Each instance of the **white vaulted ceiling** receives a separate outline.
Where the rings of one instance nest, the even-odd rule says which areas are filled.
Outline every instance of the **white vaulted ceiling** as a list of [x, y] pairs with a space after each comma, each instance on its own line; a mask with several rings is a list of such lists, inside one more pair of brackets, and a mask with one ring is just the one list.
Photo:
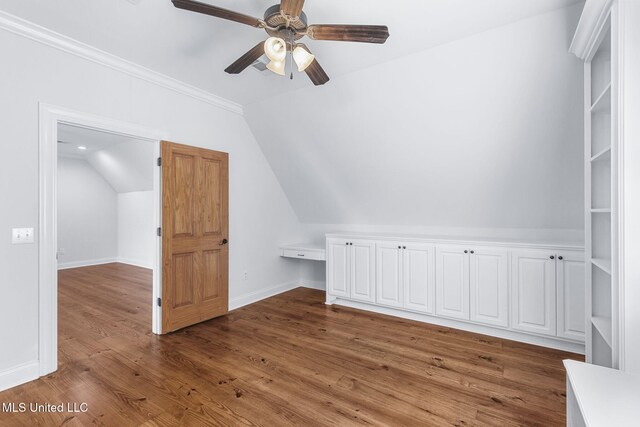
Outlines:
[[[239, 76], [229, 76], [222, 70], [266, 36], [264, 31], [240, 24], [174, 8], [170, 0], [141, 0], [133, 2], [124, 0], [0, 0], [0, 9], [65, 35], [244, 105], [278, 94], [312, 85], [304, 74], [297, 74], [294, 81], [249, 69]], [[521, 19], [573, 4], [580, 0], [395, 0], [307, 0], [304, 8], [310, 23], [387, 24], [391, 35], [386, 45], [311, 41], [307, 42], [331, 78], [335, 78]], [[258, 17], [277, 0], [200, 0]]]

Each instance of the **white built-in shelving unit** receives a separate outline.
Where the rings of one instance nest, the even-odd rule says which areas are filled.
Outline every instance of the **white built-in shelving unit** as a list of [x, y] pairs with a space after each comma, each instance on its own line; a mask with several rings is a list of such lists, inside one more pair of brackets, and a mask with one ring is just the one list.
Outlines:
[[618, 368], [617, 319], [617, 310], [618, 302], [616, 261], [617, 235], [616, 213], [617, 177], [617, 140], [612, 123], [615, 123], [615, 83], [612, 77], [612, 53], [614, 53], [610, 17], [604, 24], [597, 35], [598, 40], [590, 56], [585, 64], [585, 205], [586, 252], [588, 260], [586, 275], [587, 284], [586, 307], [587, 311], [586, 352], [588, 362], [607, 367]]

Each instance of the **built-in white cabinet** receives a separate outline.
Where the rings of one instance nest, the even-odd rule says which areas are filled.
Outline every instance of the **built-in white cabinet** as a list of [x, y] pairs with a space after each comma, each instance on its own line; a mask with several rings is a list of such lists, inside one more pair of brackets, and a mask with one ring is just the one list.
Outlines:
[[585, 319], [585, 261], [582, 254], [572, 253], [562, 253], [557, 256], [556, 263], [557, 310], [557, 336], [569, 339], [577, 340], [581, 341], [585, 339], [585, 328], [586, 324]]
[[509, 255], [506, 250], [487, 247], [451, 246], [437, 246], [436, 253], [436, 313], [441, 316], [472, 321], [479, 323], [503, 327], [508, 327], [508, 315], [509, 309], [508, 290]]
[[395, 242], [377, 243], [376, 256], [376, 300], [378, 304], [396, 307], [402, 307], [403, 303], [402, 294], [402, 279], [401, 275], [402, 263], [402, 244]]
[[392, 242], [379, 242], [376, 246], [376, 300], [378, 304], [431, 314], [434, 310], [435, 304], [435, 281], [434, 258], [435, 250], [434, 246], [416, 243]]
[[545, 250], [520, 250], [512, 252], [512, 327], [517, 330], [581, 341], [584, 341], [585, 321], [585, 262], [583, 253], [569, 252], [553, 252]]
[[555, 256], [552, 252], [544, 250], [520, 250], [512, 252], [512, 311], [513, 315], [512, 324], [513, 329], [552, 336], [556, 335], [556, 285]]
[[518, 333], [541, 336], [536, 342], [549, 343], [549, 337], [579, 344], [585, 340], [585, 262], [583, 250], [576, 246], [563, 246], [467, 241], [463, 242], [430, 240], [425, 238], [398, 239], [361, 236], [356, 239], [334, 235], [327, 238], [327, 304], [337, 299], [361, 302], [389, 309], [424, 314], [426, 318], [441, 318], [451, 324], [475, 324], [483, 327], [483, 334], [494, 328], [514, 332], [509, 337], [518, 340]]
[[470, 261], [469, 265], [470, 273], [470, 320], [479, 323], [507, 328], [509, 324], [509, 252], [503, 249], [495, 248], [475, 247], [469, 251]]
[[332, 239], [327, 242], [327, 256], [328, 264], [332, 266], [331, 270], [327, 276], [327, 289], [330, 294], [337, 296], [365, 302], [375, 302], [375, 242], [364, 240], [352, 240]]
[[410, 310], [429, 314], [433, 314], [435, 310], [435, 297], [436, 293], [435, 288], [435, 247], [431, 245], [416, 243], [403, 244], [403, 294], [404, 308]]
[[438, 246], [436, 250], [436, 314], [440, 316], [468, 320], [469, 318], [469, 263], [468, 248], [461, 246]]

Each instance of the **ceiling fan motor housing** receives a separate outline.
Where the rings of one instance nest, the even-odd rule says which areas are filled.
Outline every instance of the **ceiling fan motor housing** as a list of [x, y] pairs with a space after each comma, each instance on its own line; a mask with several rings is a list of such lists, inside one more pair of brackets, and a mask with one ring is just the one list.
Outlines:
[[290, 27], [294, 29], [295, 31], [293, 36], [296, 41], [305, 36], [304, 35], [304, 31], [307, 27], [307, 18], [305, 13], [302, 11], [299, 17], [289, 20], [280, 13], [280, 4], [277, 4], [270, 7], [265, 11], [264, 20], [270, 28], [278, 28], [278, 30], [273, 30], [269, 28], [264, 28], [270, 36], [283, 38], [283, 39], [288, 40], [290, 36], [290, 33], [287, 29], [287, 20]]

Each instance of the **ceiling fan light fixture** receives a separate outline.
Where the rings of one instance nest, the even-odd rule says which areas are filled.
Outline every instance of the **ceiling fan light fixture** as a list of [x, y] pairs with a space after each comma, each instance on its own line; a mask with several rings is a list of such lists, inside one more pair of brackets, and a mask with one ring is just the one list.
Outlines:
[[285, 59], [287, 51], [285, 42], [283, 39], [276, 37], [269, 37], [265, 42], [264, 47], [264, 51], [267, 57], [272, 61], [279, 62], [283, 62]]
[[284, 60], [280, 61], [277, 61], [273, 60], [268, 63], [266, 67], [271, 71], [279, 75], [284, 76], [285, 74], [285, 62]]
[[315, 59], [315, 56], [307, 51], [306, 49], [301, 46], [297, 46], [293, 52], [293, 58], [296, 63], [298, 67], [298, 71], [301, 72], [305, 70]]

